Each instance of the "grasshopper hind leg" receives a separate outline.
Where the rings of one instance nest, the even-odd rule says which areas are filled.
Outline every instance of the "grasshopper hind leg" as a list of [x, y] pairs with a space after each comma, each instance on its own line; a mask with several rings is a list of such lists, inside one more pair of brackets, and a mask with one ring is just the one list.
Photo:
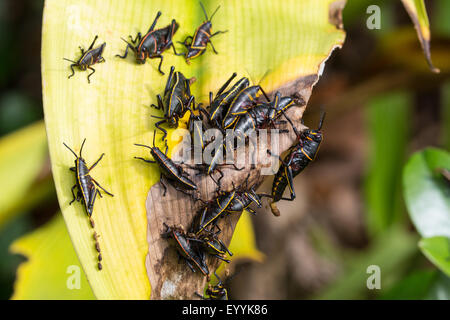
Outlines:
[[87, 77], [88, 83], [90, 83], [90, 77], [95, 73], [95, 69], [89, 66], [88, 69], [92, 70], [92, 71]]
[[73, 67], [79, 66], [76, 64], [71, 64], [70, 66], [72, 73], [72, 74], [68, 76], [68, 80], [69, 79], [74, 76], [75, 72]]
[[160, 60], [159, 67], [158, 65], [158, 70], [162, 75], [166, 75], [165, 74], [161, 69], [162, 64], [163, 60], [163, 56], [160, 54], [153, 57], [154, 58], [159, 58]]
[[78, 199], [78, 195], [76, 196], [75, 197], [74, 189], [78, 187], [77, 186], [76, 183], [71, 189], [71, 191], [73, 198], [70, 202], [69, 205], [70, 205], [75, 201]]

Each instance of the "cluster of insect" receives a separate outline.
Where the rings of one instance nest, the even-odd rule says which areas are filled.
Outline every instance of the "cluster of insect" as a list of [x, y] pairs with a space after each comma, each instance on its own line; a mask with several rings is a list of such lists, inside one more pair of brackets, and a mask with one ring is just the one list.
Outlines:
[[[127, 45], [123, 55], [118, 54], [115, 56], [124, 59], [127, 57], [129, 49], [134, 52], [137, 64], [145, 64], [146, 60], [158, 58], [160, 62], [158, 66], [158, 70], [162, 75], [166, 74], [161, 70], [163, 59], [163, 52], [172, 47], [175, 55], [185, 57], [185, 61], [189, 64], [191, 60], [205, 53], [208, 44], [210, 44], [214, 52], [218, 54], [212, 43], [211, 38], [221, 33], [225, 33], [228, 31], [218, 31], [212, 34], [212, 25], [211, 20], [220, 7], [219, 5], [209, 19], [202, 3], [200, 3], [206, 19], [196, 30], [193, 36], [186, 37], [184, 41], [179, 43], [183, 44], [187, 50], [185, 53], [177, 53], [173, 41], [174, 35], [179, 28], [179, 25], [174, 18], [169, 25], [163, 28], [155, 29], [157, 22], [161, 15], [161, 11], [158, 12], [150, 28], [144, 36], [139, 31], [134, 39], [130, 34], [129, 41], [122, 39]], [[74, 66], [83, 71], [88, 69], [92, 71], [86, 78], [90, 84], [90, 77], [96, 72], [92, 65], [106, 61], [102, 56], [106, 43], [94, 49], [93, 47], [98, 37], [96, 35], [93, 41], [86, 51], [80, 46], [81, 56], [77, 61], [64, 58], [65, 61], [73, 62], [70, 66], [72, 72], [68, 78], [71, 78], [75, 73]]]
[[[218, 222], [221, 218], [246, 210], [251, 213], [256, 214], [250, 206], [253, 204], [260, 208], [262, 197], [272, 198], [271, 211], [276, 215], [280, 214], [275, 202], [282, 200], [293, 201], [296, 197], [292, 180], [315, 158], [322, 140], [322, 126], [324, 115], [322, 115], [318, 128], [299, 131], [284, 111], [293, 106], [303, 106], [305, 102], [300, 95], [282, 96], [280, 92], [276, 92], [271, 100], [260, 85], [251, 85], [248, 78], [244, 77], [231, 84], [238, 73], [233, 73], [217, 92], [209, 94], [209, 105], [204, 107], [202, 103], [196, 104], [195, 98], [191, 93], [191, 86], [196, 79], [186, 77], [172, 66], [162, 95], [157, 95], [157, 104], [152, 106], [164, 112], [155, 125], [162, 133], [161, 141], [165, 141], [165, 152], [155, 145], [156, 128], [153, 135], [153, 145], [136, 144], [136, 146], [148, 148], [153, 160], [140, 157], [134, 157], [147, 163], [156, 163], [160, 171], [160, 182], [166, 196], [167, 184], [193, 199], [202, 203], [188, 230], [184, 230], [181, 226], [163, 225], [164, 231], [161, 236], [169, 240], [190, 269], [194, 272], [198, 271], [209, 279], [210, 272], [206, 261], [208, 255], [228, 263], [225, 255], [233, 256], [220, 236], [221, 232]], [[216, 150], [211, 162], [193, 165], [176, 162], [167, 156], [167, 131], [162, 125], [166, 124], [171, 128], [176, 128], [180, 119], [188, 112], [190, 113], [188, 128], [193, 140], [200, 144], [203, 150], [210, 143], [218, 141], [204, 141], [204, 129], [215, 128], [223, 131], [231, 128], [239, 139], [247, 139], [250, 132], [260, 129], [273, 128], [282, 123], [289, 122], [297, 139], [284, 158], [267, 150], [268, 155], [278, 158], [281, 164], [275, 176], [271, 194], [256, 194], [256, 185], [249, 185], [250, 173], [238, 188], [233, 183], [231, 190], [224, 191], [220, 182], [224, 175], [221, 168], [231, 164], [224, 164], [219, 161], [230, 148], [226, 147]], [[159, 11], [148, 32], [143, 37], [139, 32], [134, 40], [131, 36], [124, 53], [120, 58], [126, 58], [129, 48], [135, 53], [137, 64], [145, 63], [146, 59], [160, 58], [158, 69], [162, 74], [161, 66], [163, 59], [162, 53], [171, 46], [176, 53], [172, 39], [179, 26], [175, 19], [166, 28], [154, 29], [161, 14]], [[75, 167], [70, 168], [76, 174], [76, 183], [72, 188], [73, 199], [70, 204], [76, 200], [84, 203], [92, 228], [94, 224], [92, 216], [97, 193], [102, 198], [102, 191], [111, 196], [89, 173], [99, 163], [104, 154], [89, 168], [82, 156], [84, 140], [78, 156], [68, 145], [64, 144], [75, 156]], [[193, 36], [187, 38], [182, 43], [187, 49], [185, 54], [186, 62], [204, 53], [209, 42], [212, 48], [211, 37], [226, 31], [212, 32], [211, 18], [219, 10], [219, 6], [209, 19], [202, 4], [200, 3], [207, 20], [198, 27]], [[205, 201], [199, 197], [198, 187], [184, 168], [190, 168], [210, 177], [217, 184], [216, 195], [213, 199]], [[105, 44], [93, 50], [97, 37], [86, 52], [81, 47], [82, 57], [71, 65], [72, 73], [69, 77], [73, 76], [75, 66], [83, 70], [91, 69], [88, 79], [96, 71], [90, 66], [98, 62], [103, 62], [102, 54]], [[196, 294], [205, 299], [227, 299], [228, 295], [222, 280], [218, 278], [219, 282], [214, 286], [209, 286], [204, 295]], [[95, 247], [98, 252], [98, 270], [102, 269], [102, 257], [97, 235], [94, 231]], [[282, 197], [287, 187], [290, 193], [290, 197]], [[235, 170], [244, 170], [231, 163]], [[235, 152], [235, 146], [231, 146], [231, 151]], [[289, 129], [279, 130], [286, 133]]]

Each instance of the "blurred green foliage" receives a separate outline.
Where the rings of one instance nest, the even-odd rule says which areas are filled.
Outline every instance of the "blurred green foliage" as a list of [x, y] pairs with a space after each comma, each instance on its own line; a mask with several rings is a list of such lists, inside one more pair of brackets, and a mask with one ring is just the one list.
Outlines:
[[431, 289], [433, 285], [436, 281], [439, 275], [438, 271], [432, 270], [418, 270], [420, 271], [415, 271], [405, 277], [399, 281], [389, 290], [380, 295], [379, 299], [386, 300], [403, 300], [414, 299], [414, 300], [427, 298]]
[[426, 299], [430, 299], [435, 300], [437, 299], [442, 300], [450, 300], [450, 277], [442, 273], [439, 273], [436, 279], [436, 280], [430, 289], [426, 297]]
[[[448, 299], [450, 295], [450, 192], [450, 182], [442, 174], [441, 169], [450, 169], [450, 154], [442, 150], [432, 148], [428, 148], [413, 155], [406, 164], [403, 173], [403, 188], [404, 196], [411, 219], [422, 238], [418, 244], [423, 253], [441, 272], [435, 271], [432, 277], [415, 275], [402, 281], [399, 286], [404, 289], [409, 287], [413, 292], [419, 288], [429, 287], [429, 281], [433, 285], [425, 297], [431, 299]], [[397, 297], [394, 293], [390, 297]]]
[[356, 1], [348, 1], [348, 2], [344, 10], [343, 18], [344, 20], [344, 26], [349, 27], [354, 27], [361, 28], [361, 26], [365, 26], [366, 20], [368, 16], [367, 13], [367, 8], [372, 5], [377, 5], [380, 9], [381, 28], [377, 31], [376, 36], [382, 36], [387, 33], [391, 31], [395, 26], [395, 15], [396, 3], [392, 1], [380, 0], [360, 0]]
[[444, 169], [450, 170], [450, 153], [434, 148], [428, 148], [415, 154], [410, 158], [405, 167], [403, 173], [403, 184], [404, 196], [410, 217], [420, 235], [425, 238], [437, 236], [445, 236], [450, 238], [450, 190], [448, 180], [442, 175], [441, 170]]
[[5, 300], [11, 297], [13, 290], [13, 282], [16, 272], [18, 265], [26, 259], [18, 255], [15, 255], [9, 252], [9, 248], [12, 242], [24, 234], [31, 231], [33, 227], [30, 222], [29, 217], [23, 215], [10, 221], [0, 232], [0, 299]]
[[419, 247], [426, 257], [442, 271], [448, 276], [450, 276], [450, 182], [444, 175], [442, 170], [450, 170], [450, 153], [437, 149], [429, 148], [413, 155], [406, 165], [403, 174], [404, 195], [410, 216], [419, 234], [423, 237], [419, 243]]
[[450, 11], [450, 1], [446, 0], [435, 0], [435, 8], [434, 13], [435, 13], [432, 21], [435, 26], [434, 31], [439, 35], [445, 36], [450, 36], [450, 20], [448, 16], [448, 15]]
[[377, 289], [368, 290], [367, 285], [367, 280], [370, 274], [367, 268], [372, 265], [378, 266], [381, 271], [381, 286], [382, 292], [391, 285], [397, 281], [401, 280], [405, 270], [405, 266], [409, 263], [417, 252], [417, 236], [408, 232], [401, 226], [396, 226], [388, 229], [378, 235], [369, 248], [365, 248], [365, 250], [360, 252], [347, 252], [342, 255], [345, 267], [344, 271], [338, 276], [337, 280], [319, 295], [314, 298], [323, 299], [364, 299], [372, 297], [379, 293]]
[[400, 221], [403, 215], [403, 202], [401, 196], [401, 171], [405, 157], [409, 130], [408, 126], [411, 116], [412, 96], [407, 92], [393, 92], [372, 98], [366, 110], [367, 126], [369, 135], [368, 174], [366, 178], [366, 201], [367, 227], [371, 235], [378, 235], [393, 224]]
[[40, 118], [41, 118], [41, 112], [32, 99], [30, 99], [22, 93], [12, 91], [14, 92], [9, 92], [2, 96], [0, 100], [0, 135], [6, 134], [14, 131], [34, 122]]
[[40, 73], [40, 33], [43, 5], [43, 1], [17, 0], [5, 0], [0, 2], [0, 136], [11, 132], [38, 120], [43, 117], [41, 94]]
[[442, 120], [442, 130], [441, 145], [448, 150], [450, 150], [450, 82], [446, 82], [442, 87], [442, 110], [441, 114]]
[[427, 258], [448, 276], [450, 277], [450, 238], [443, 236], [434, 236], [436, 237], [424, 238], [419, 242], [419, 246], [422, 251]]
[[[428, 136], [428, 142], [412, 142], [423, 128], [430, 126], [429, 119], [417, 118], [419, 114], [429, 116], [436, 112], [428, 105], [417, 104], [417, 95], [427, 91], [419, 79], [414, 87], [405, 83], [400, 85], [401, 90], [393, 90], [387, 86], [380, 95], [379, 89], [372, 90], [378, 94], [364, 97], [366, 102], [365, 114], [368, 152], [366, 176], [364, 182], [366, 225], [371, 238], [369, 247], [344, 254], [343, 249], [330, 242], [327, 246], [326, 256], [345, 261], [338, 265], [344, 266], [334, 282], [330, 283], [317, 297], [324, 299], [361, 299], [375, 297], [382, 299], [450, 299], [450, 279], [444, 272], [431, 268], [420, 253], [417, 242], [419, 238], [410, 232], [410, 221], [407, 217], [404, 203], [408, 189], [415, 188], [425, 192], [430, 192], [434, 189], [432, 177], [436, 175], [429, 170], [425, 171], [430, 175], [425, 179], [422, 168], [410, 168], [411, 177], [406, 183], [403, 168], [405, 161], [415, 148], [429, 144], [450, 148], [450, 87], [448, 75], [444, 75], [434, 84], [442, 94], [441, 105], [434, 106], [438, 111], [439, 136]], [[391, 46], [379, 46], [376, 54], [384, 56], [378, 60], [376, 56], [369, 56], [361, 62], [364, 66], [374, 62], [369, 58], [374, 58], [376, 68], [370, 70], [376, 74], [386, 73], [385, 81], [389, 82], [389, 70], [379, 70], [383, 60], [396, 57], [408, 61], [412, 55], [411, 48], [401, 44], [400, 38], [405, 39], [398, 31], [400, 26], [411, 22], [404, 18], [399, 18], [399, 1], [349, 1], [344, 11], [344, 24], [348, 33], [348, 42], [354, 41], [352, 29], [357, 37], [374, 37], [380, 42], [390, 38], [393, 40]], [[450, 243], [446, 237], [434, 237], [420, 240], [420, 250], [441, 270], [447, 270], [450, 259]], [[447, 42], [450, 35], [450, 4], [447, 0], [426, 1], [427, 9], [432, 8], [430, 17], [432, 33], [445, 38]], [[361, 28], [366, 18], [365, 11], [368, 6], [374, 4], [381, 7], [382, 30], [367, 31]], [[374, 263], [382, 268], [382, 289], [369, 291], [365, 286], [366, 267]], [[422, 222], [427, 222], [432, 230], [442, 230], [447, 222], [442, 227], [443, 219], [437, 221], [426, 211], [422, 213]], [[438, 58], [443, 54], [448, 57], [450, 53], [449, 47], [432, 41], [432, 47], [438, 47]], [[449, 189], [440, 178], [440, 195], [449, 201]], [[439, 203], [444, 199], [432, 197], [424, 201], [424, 206], [432, 210], [435, 200]], [[366, 74], [355, 83], [362, 88], [370, 83], [370, 76]], [[409, 63], [402, 65], [421, 72], [426, 69], [418, 67], [412, 58]], [[449, 208], [440, 208], [439, 215], [449, 218]], [[439, 163], [449, 169], [450, 162], [447, 158]], [[409, 198], [418, 200], [417, 193]], [[372, 92], [367, 86], [362, 92]], [[413, 70], [409, 77], [415, 77]], [[420, 186], [420, 179], [425, 185]], [[346, 104], [340, 100], [340, 105]]]

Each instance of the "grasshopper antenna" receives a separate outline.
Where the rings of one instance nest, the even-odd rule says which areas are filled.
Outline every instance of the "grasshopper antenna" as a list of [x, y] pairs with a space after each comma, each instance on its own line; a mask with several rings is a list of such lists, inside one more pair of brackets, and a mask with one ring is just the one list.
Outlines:
[[80, 156], [78, 157], [82, 158], [82, 152], [86, 139], [87, 138], [85, 138], [82, 143], [80, 150]]
[[200, 4], [206, 19], [206, 21], [210, 21], [208, 18], [206, 11], [201, 1]]
[[67, 145], [63, 142], [63, 145], [67, 148], [73, 153], [76, 158], [78, 158], [78, 155]]
[[211, 16], [209, 21], [211, 21], [214, 16], [220, 7], [220, 4], [216, 9]]
[[140, 144], [135, 144], [133, 145], [145, 147], [151, 149], [151, 147], [146, 145]]
[[64, 58], [62, 59], [76, 64], [77, 62], [74, 61], [69, 59]]

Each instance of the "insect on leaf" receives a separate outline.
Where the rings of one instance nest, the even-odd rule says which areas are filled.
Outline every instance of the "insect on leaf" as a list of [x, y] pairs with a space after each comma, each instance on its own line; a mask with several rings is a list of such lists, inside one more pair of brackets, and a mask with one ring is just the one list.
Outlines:
[[[336, 7], [331, 0], [317, 0], [273, 2], [268, 0], [230, 1], [204, 1], [205, 9], [209, 13], [221, 5], [213, 20], [213, 30], [229, 30], [212, 39], [217, 55], [209, 47], [206, 53], [187, 64], [182, 57], [175, 56], [171, 49], [164, 52], [163, 70], [167, 75], [162, 77], [158, 70], [159, 59], [147, 60], [145, 64], [137, 64], [131, 51], [126, 59], [115, 58], [116, 54], [123, 54], [126, 46], [120, 38], [128, 39], [139, 31], [145, 34], [159, 10], [163, 12], [155, 28], [166, 27], [174, 18], [181, 25], [174, 37], [174, 41], [182, 41], [200, 25], [204, 18], [198, 1], [145, 1], [46, 0], [44, 10], [42, 48], [42, 68], [44, 111], [53, 173], [59, 202], [70, 236], [95, 296], [102, 299], [141, 299], [160, 298], [165, 279], [184, 286], [177, 288], [175, 298], [190, 298], [196, 289], [200, 291], [205, 281], [172, 258], [163, 258], [164, 252], [172, 252], [160, 237], [164, 222], [186, 225], [194, 213], [191, 201], [171, 189], [165, 199], [160, 195], [158, 186], [148, 190], [159, 181], [160, 173], [156, 166], [134, 160], [135, 156], [149, 158], [148, 150], [136, 147], [134, 143], [151, 144], [155, 120], [151, 115], [161, 116], [162, 112], [149, 107], [163, 90], [171, 65], [188, 77], [198, 79], [191, 86], [197, 102], [207, 103], [209, 91], [216, 92], [234, 71], [257, 82], [267, 73], [260, 83], [269, 94], [280, 87], [284, 94], [301, 93], [307, 101], [324, 67], [324, 63], [334, 49], [342, 45], [346, 34], [329, 20], [340, 16], [342, 5]], [[62, 145], [63, 141], [79, 153], [83, 138], [87, 139], [82, 155], [90, 166], [103, 152], [105, 157], [91, 173], [101, 185], [114, 194], [114, 198], [106, 196], [96, 201], [93, 214], [103, 257], [103, 271], [97, 271], [96, 254], [92, 238], [93, 233], [83, 208], [79, 203], [69, 204], [72, 198], [70, 190], [76, 179], [68, 167], [73, 166], [74, 156]], [[76, 61], [80, 54], [78, 46], [88, 47], [95, 35], [99, 35], [98, 44], [107, 42], [103, 55], [107, 62], [93, 65], [96, 71], [87, 83], [88, 72], [77, 71], [71, 79], [67, 79], [70, 73], [69, 63], [63, 57]], [[206, 181], [199, 187], [207, 197], [212, 196], [215, 186]], [[287, 149], [294, 139], [294, 135], [287, 135], [280, 143], [281, 150]], [[178, 140], [170, 129], [167, 141], [171, 149]], [[304, 108], [294, 108], [294, 120], [300, 120]], [[229, 243], [233, 229], [223, 231], [224, 242]], [[228, 173], [223, 186], [231, 185], [232, 174]], [[237, 185], [248, 172], [243, 170], [236, 179]], [[231, 225], [235, 225], [240, 215], [234, 215]], [[183, 51], [182, 45], [176, 44], [177, 51]], [[164, 146], [159, 138], [156, 145]]]

